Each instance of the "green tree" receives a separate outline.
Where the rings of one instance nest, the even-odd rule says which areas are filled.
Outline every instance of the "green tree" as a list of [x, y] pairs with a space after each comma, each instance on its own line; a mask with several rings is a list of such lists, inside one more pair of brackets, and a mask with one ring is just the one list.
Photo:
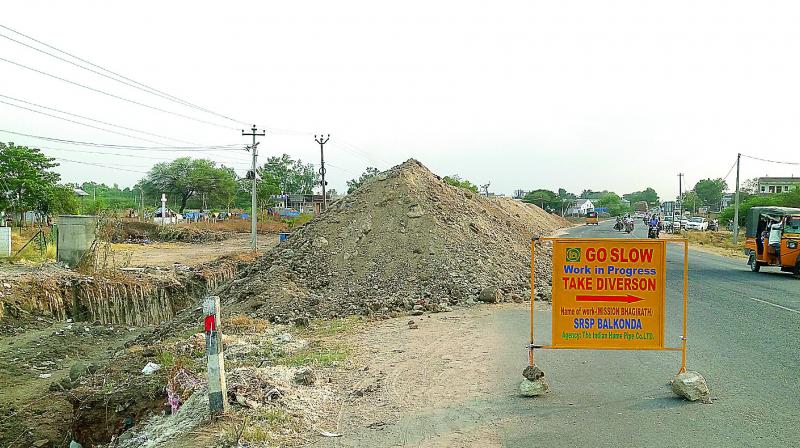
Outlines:
[[65, 214], [77, 214], [80, 210], [78, 199], [72, 187], [61, 185], [57, 185], [49, 189], [47, 199], [40, 205], [39, 209], [44, 215]]
[[758, 194], [758, 178], [753, 178], [745, 180], [741, 183], [740, 190], [741, 192], [745, 192], [751, 195]]
[[709, 206], [714, 206], [720, 204], [724, 192], [727, 187], [726, 181], [720, 178], [714, 179], [709, 178], [698, 181], [695, 185], [693, 190], [697, 195], [702, 205]]
[[544, 209], [553, 210], [559, 210], [562, 205], [562, 199], [553, 191], [545, 189], [538, 189], [527, 193], [523, 198], [523, 202], [535, 204]]
[[264, 184], [264, 186], [259, 188], [259, 192], [264, 191], [264, 194], [311, 194], [315, 186], [320, 183], [320, 176], [312, 164], [304, 164], [300, 159], [296, 160], [292, 159], [289, 155], [285, 154], [279, 156], [269, 157], [264, 165], [258, 169], [260, 180], [259, 184]]
[[180, 201], [179, 212], [183, 212], [189, 199], [205, 194], [207, 200], [216, 201], [224, 201], [231, 197], [236, 191], [236, 180], [231, 170], [225, 167], [217, 167], [215, 162], [207, 159], [192, 159], [188, 157], [182, 157], [169, 162], [162, 162], [155, 165], [140, 182], [139, 186], [151, 197], [158, 197], [163, 193], [170, 195], [177, 195]]
[[445, 176], [442, 180], [449, 185], [457, 187], [466, 189], [474, 193], [478, 193], [478, 188], [476, 185], [465, 179], [461, 179], [459, 175], [456, 174], [451, 176]]
[[607, 190], [599, 191], [594, 191], [590, 189], [586, 189], [581, 192], [580, 199], [586, 199], [597, 200], [603, 197], [605, 194], [612, 193]]
[[648, 205], [655, 205], [660, 203], [659, 197], [655, 190], [651, 187], [647, 187], [646, 189], [623, 195], [623, 198], [631, 203], [641, 202], [642, 201], [647, 202]]
[[683, 203], [683, 209], [687, 211], [692, 211], [696, 212], [698, 208], [701, 204], [700, 196], [694, 191], [690, 191], [684, 194]]
[[0, 210], [16, 212], [33, 211], [46, 215], [52, 213], [71, 213], [75, 211], [76, 202], [72, 190], [58, 184], [60, 176], [51, 170], [59, 165], [53, 159], [46, 156], [38, 149], [18, 146], [13, 143], [0, 143]]
[[364, 182], [378, 175], [380, 172], [377, 168], [373, 167], [367, 167], [362, 175], [357, 179], [352, 179], [346, 182], [348, 189], [347, 193], [349, 194], [362, 186]]
[[620, 196], [612, 192], [606, 192], [598, 199], [596, 203], [599, 207], [608, 209], [608, 213], [614, 216], [618, 216], [630, 212], [631, 208], [623, 203]]

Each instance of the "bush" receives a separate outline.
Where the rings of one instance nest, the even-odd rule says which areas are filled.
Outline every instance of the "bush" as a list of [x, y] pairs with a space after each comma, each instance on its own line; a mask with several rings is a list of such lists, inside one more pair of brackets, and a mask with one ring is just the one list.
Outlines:
[[[772, 206], [795, 207], [800, 207], [800, 188], [790, 192], [766, 196], [753, 196], [741, 202], [739, 209], [739, 226], [744, 226], [747, 214], [750, 208], [760, 206]], [[733, 221], [735, 209], [734, 205], [726, 208], [719, 214], [719, 222], [726, 224]]]

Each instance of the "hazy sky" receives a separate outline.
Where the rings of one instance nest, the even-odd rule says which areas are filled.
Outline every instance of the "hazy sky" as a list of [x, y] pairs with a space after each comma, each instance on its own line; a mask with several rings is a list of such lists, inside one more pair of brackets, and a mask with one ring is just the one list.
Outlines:
[[[440, 175], [457, 173], [500, 194], [519, 188], [609, 189], [624, 193], [653, 186], [663, 198], [677, 194], [677, 172], [684, 172], [690, 186], [701, 178], [726, 176], [738, 152], [779, 160], [800, 162], [800, 2], [674, 1], [472, 1], [337, 2], [64, 1], [2, 1], [0, 24], [197, 105], [269, 130], [260, 147], [261, 156], [284, 153], [318, 164], [320, 151], [311, 134], [321, 131], [332, 135], [326, 150], [330, 185], [340, 191], [369, 164], [384, 169], [414, 156]], [[89, 73], [0, 37], [0, 57], [139, 102], [223, 125], [207, 125], [130, 104], [0, 61], [0, 94], [182, 141], [206, 145], [244, 143], [241, 124], [183, 106]], [[99, 149], [46, 142], [0, 133], [0, 140], [49, 147], [44, 151], [51, 156], [130, 170], [126, 171], [63, 161], [59, 169], [65, 182], [92, 180], [130, 186], [154, 163], [188, 153]], [[148, 142], [69, 123], [0, 103], [0, 129], [73, 140], [130, 145], [154, 145]], [[764, 175], [800, 175], [800, 166], [777, 165], [743, 159], [742, 178]], [[250, 157], [243, 150], [189, 154], [227, 163], [243, 173]], [[186, 145], [178, 141], [135, 134], [166, 145]], [[43, 48], [2, 27], [0, 34]]]

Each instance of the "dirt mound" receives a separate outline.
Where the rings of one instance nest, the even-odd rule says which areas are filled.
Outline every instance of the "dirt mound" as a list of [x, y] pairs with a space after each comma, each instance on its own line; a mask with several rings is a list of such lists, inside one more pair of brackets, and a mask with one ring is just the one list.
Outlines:
[[[354, 314], [388, 314], [396, 311], [418, 309], [434, 311], [451, 304], [468, 303], [477, 300], [485, 288], [498, 288], [500, 293], [483, 294], [504, 299], [522, 300], [529, 295], [530, 237], [546, 235], [568, 224], [562, 218], [549, 214], [535, 206], [503, 198], [487, 198], [447, 184], [416, 160], [412, 159], [366, 182], [353, 193], [331, 205], [328, 211], [293, 233], [291, 237], [260, 258], [224, 289], [222, 296], [242, 310], [282, 322], [301, 316], [332, 316]], [[550, 284], [549, 248], [543, 248], [536, 267], [538, 285]], [[549, 288], [541, 288], [540, 299], [549, 297]]]

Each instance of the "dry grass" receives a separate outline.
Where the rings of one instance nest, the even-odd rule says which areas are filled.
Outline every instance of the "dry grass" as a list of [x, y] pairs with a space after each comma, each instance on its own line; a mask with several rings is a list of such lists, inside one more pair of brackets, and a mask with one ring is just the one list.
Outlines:
[[[273, 234], [288, 231], [300, 226], [313, 219], [314, 215], [310, 214], [303, 214], [295, 218], [282, 219], [271, 216], [259, 217], [258, 226], [258, 234]], [[243, 219], [230, 219], [226, 220], [213, 222], [187, 222], [178, 224], [177, 226], [195, 230], [205, 230], [236, 233], [249, 233], [251, 230], [251, 221]]]
[[732, 233], [727, 231], [714, 232], [710, 231], [703, 232], [699, 231], [689, 231], [683, 230], [680, 234], [670, 235], [666, 236], [669, 238], [687, 239], [691, 245], [697, 248], [703, 248], [715, 253], [731, 256], [743, 256], [744, 244], [744, 235], [740, 234], [740, 238], [738, 244], [733, 244], [732, 239]]
[[20, 251], [39, 230], [36, 226], [29, 228], [13, 228], [11, 236], [12, 243], [11, 260], [16, 261], [25, 261], [39, 263], [56, 259], [56, 247], [55, 242], [50, 240], [51, 236], [51, 229], [46, 227], [42, 229], [46, 234], [47, 246], [43, 252], [36, 240], [31, 242], [17, 256], [17, 252]]
[[[181, 223], [176, 226], [196, 230], [202, 230], [217, 231], [233, 233], [247, 233], [251, 231], [251, 223], [249, 220], [237, 219], [230, 219], [216, 222], [195, 222]], [[273, 219], [267, 219], [258, 221], [258, 234], [274, 234], [288, 230], [289, 226], [286, 222]]]
[[235, 315], [224, 320], [224, 327], [226, 332], [232, 334], [243, 334], [262, 333], [265, 329], [269, 327], [269, 321], [262, 319], [258, 319], [252, 318], [246, 315]]

